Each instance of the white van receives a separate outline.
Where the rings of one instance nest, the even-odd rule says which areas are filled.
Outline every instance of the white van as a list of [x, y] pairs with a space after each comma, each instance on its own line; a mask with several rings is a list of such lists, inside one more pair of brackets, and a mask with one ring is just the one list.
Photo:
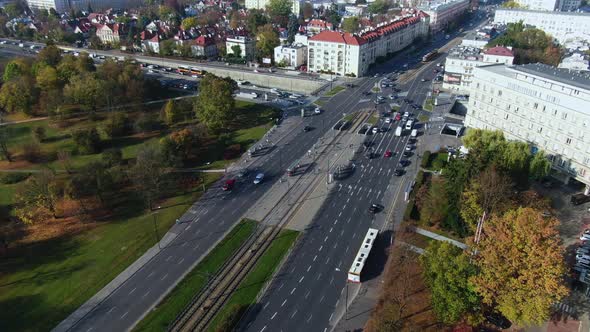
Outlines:
[[401, 126], [399, 126], [396, 128], [395, 135], [395, 136], [400, 137], [402, 134], [402, 130], [403, 130]]
[[417, 129], [413, 129], [411, 132], [411, 137], [417, 137], [417, 133], [418, 133]]
[[406, 124], [405, 129], [407, 130], [411, 130], [413, 125], [413, 121], [411, 120], [409, 120]]

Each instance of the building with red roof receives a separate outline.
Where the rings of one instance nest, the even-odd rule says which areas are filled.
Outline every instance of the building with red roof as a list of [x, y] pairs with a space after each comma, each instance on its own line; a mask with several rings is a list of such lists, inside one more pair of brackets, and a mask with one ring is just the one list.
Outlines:
[[217, 56], [217, 47], [214, 40], [211, 36], [205, 35], [201, 35], [195, 39], [193, 45], [191, 45], [191, 50], [193, 55], [195, 56], [211, 58]]
[[357, 34], [335, 31], [325, 30], [309, 38], [308, 43], [308, 71], [331, 73], [343, 76], [353, 76], [357, 77], [363, 75], [374, 62], [380, 57], [385, 57], [406, 47], [419, 37], [425, 37], [428, 33], [429, 20], [428, 16], [422, 12], [416, 12], [398, 19], [382, 23], [374, 27], [367, 28]]

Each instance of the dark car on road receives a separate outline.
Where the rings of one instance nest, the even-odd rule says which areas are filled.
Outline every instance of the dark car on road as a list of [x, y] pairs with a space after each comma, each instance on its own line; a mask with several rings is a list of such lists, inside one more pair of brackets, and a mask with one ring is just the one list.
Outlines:
[[363, 97], [364, 96], [368, 96], [371, 95], [371, 92], [369, 91], [366, 91], [362, 92]]
[[410, 157], [412, 154], [412, 152], [408, 151], [404, 151], [403, 153], [403, 157]]
[[312, 130], [313, 128], [309, 126], [304, 126], [303, 128], [303, 132], [308, 132]]
[[384, 206], [380, 204], [372, 203], [369, 207], [368, 211], [373, 214], [380, 212], [384, 209]]
[[402, 168], [408, 166], [410, 163], [410, 161], [406, 159], [401, 159], [398, 164], [398, 167]]
[[402, 176], [404, 174], [404, 170], [402, 169], [401, 169], [398, 168], [394, 170], [393, 174], [396, 176]]

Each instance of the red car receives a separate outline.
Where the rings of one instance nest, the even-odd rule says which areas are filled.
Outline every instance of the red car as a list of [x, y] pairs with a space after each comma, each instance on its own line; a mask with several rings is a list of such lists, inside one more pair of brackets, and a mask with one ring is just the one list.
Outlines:
[[399, 114], [396, 114], [395, 119], [396, 121], [400, 121], [401, 119], [401, 114], [397, 113]]
[[230, 179], [225, 182], [226, 183], [222, 186], [222, 190], [224, 191], [228, 191], [232, 190], [235, 184], [235, 179]]
[[384, 157], [389, 158], [392, 156], [392, 152], [391, 150], [387, 150], [384, 155]]

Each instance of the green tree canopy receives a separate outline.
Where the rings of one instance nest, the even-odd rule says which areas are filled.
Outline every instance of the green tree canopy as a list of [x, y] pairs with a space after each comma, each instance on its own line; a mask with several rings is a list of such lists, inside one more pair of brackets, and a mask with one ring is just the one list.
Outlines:
[[7, 82], [11, 80], [20, 78], [22, 76], [29, 76], [31, 69], [29, 62], [22, 58], [18, 58], [8, 62], [4, 70], [3, 77], [3, 82]]
[[257, 40], [256, 47], [259, 58], [268, 57], [272, 58], [274, 52], [274, 48], [280, 44], [279, 36], [277, 31], [273, 27], [271, 24], [268, 24], [258, 28], [257, 36]]
[[32, 80], [25, 77], [20, 78], [4, 83], [0, 89], [0, 104], [7, 112], [12, 113], [21, 112], [28, 115], [32, 115], [34, 103], [36, 98], [36, 94], [34, 89]]
[[235, 108], [235, 101], [233, 96], [234, 86], [227, 80], [207, 73], [201, 82], [200, 89], [200, 93], [195, 104], [196, 113], [199, 120], [207, 126], [207, 128], [215, 131], [227, 128], [233, 116]]
[[469, 263], [469, 258], [465, 255], [461, 249], [448, 242], [432, 241], [421, 258], [421, 263], [424, 269], [424, 277], [426, 282], [432, 293], [432, 299], [433, 309], [440, 321], [446, 324], [454, 324], [465, 318], [472, 323], [478, 323], [482, 321], [481, 316], [481, 312], [480, 299], [474, 288], [469, 282], [469, 278], [476, 274], [476, 270], [474, 266]]
[[355, 16], [350, 16], [352, 17], [347, 17], [342, 21], [342, 25], [341, 28], [345, 31], [350, 33], [354, 33], [358, 32], [360, 29], [359, 23], [360, 24], [359, 18]]
[[370, 3], [368, 7], [368, 11], [373, 14], [385, 14], [388, 10], [390, 6], [390, 4], [385, 0], [375, 0], [374, 2]]
[[559, 221], [553, 217], [544, 217], [542, 212], [531, 208], [521, 208], [507, 212], [501, 216], [495, 216], [485, 222], [483, 230], [483, 236], [477, 247], [478, 254], [474, 258], [480, 272], [470, 279], [478, 293], [482, 296], [483, 302], [489, 305], [497, 305], [497, 309], [511, 321], [521, 326], [540, 325], [549, 319], [551, 306], [568, 294], [568, 288], [564, 285], [565, 265], [558, 229]]
[[291, 12], [293, 3], [292, 4], [292, 0], [270, 0], [267, 5], [266, 9], [272, 21], [273, 22], [280, 25], [282, 27], [286, 27], [288, 20], [288, 18]]
[[198, 26], [198, 19], [195, 17], [191, 17], [188, 17], [182, 20], [182, 27], [184, 30], [188, 30], [192, 28], [194, 28]]

